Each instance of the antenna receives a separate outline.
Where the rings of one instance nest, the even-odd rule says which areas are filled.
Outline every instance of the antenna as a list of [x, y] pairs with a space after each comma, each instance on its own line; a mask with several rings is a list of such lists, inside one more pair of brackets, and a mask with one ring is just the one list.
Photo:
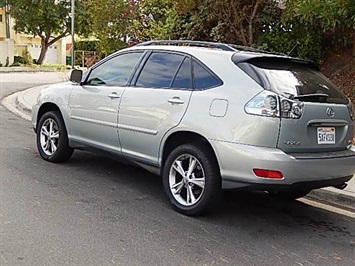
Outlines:
[[299, 44], [300, 46], [300, 42], [298, 40], [296, 43], [288, 53], [285, 53], [289, 56], [290, 56], [292, 52], [296, 49]]

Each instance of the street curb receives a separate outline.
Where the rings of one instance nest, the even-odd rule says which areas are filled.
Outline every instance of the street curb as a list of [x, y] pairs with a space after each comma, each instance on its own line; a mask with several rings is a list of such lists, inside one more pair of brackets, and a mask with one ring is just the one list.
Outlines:
[[[27, 101], [26, 101], [25, 97], [27, 94], [31, 94], [33, 90], [34, 91], [41, 90], [41, 89], [46, 87], [49, 85], [43, 85], [39, 86], [33, 87], [17, 93], [16, 95], [15, 102], [15, 107], [20, 111], [26, 114], [27, 115], [31, 116], [32, 108], [32, 104]], [[36, 93], [37, 95], [37, 92], [33, 92]]]
[[304, 198], [306, 198], [330, 205], [353, 212], [355, 213], [355, 197], [352, 195], [343, 191], [336, 192], [331, 190], [337, 190], [339, 189], [327, 188], [324, 188], [320, 189], [313, 190]]
[[0, 67], [0, 73], [25, 73], [25, 72], [29, 73], [40, 72], [57, 72], [59, 71], [53, 68], [40, 68], [22, 67]]
[[16, 97], [15, 102], [16, 108], [25, 113], [28, 115], [31, 115], [32, 107], [25, 103], [25, 101], [18, 99], [21, 97], [23, 97], [24, 93], [21, 93]]

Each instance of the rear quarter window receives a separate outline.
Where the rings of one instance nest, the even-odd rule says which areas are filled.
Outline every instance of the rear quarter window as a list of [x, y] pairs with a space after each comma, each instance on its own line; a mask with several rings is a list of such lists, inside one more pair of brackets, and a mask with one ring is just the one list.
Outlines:
[[199, 90], [204, 90], [222, 85], [223, 84], [222, 82], [213, 72], [209, 70], [204, 66], [194, 60], [193, 63], [193, 69], [194, 85], [194, 89]]

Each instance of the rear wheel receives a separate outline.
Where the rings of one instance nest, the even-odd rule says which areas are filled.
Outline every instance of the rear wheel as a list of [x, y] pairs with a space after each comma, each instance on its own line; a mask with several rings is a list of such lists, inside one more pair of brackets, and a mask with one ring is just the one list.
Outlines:
[[290, 201], [295, 200], [299, 198], [301, 198], [307, 195], [310, 191], [311, 190], [299, 190], [297, 191], [270, 191], [268, 192], [272, 197], [280, 199], [286, 201]]
[[68, 160], [71, 156], [73, 152], [73, 149], [69, 147], [69, 143], [66, 128], [63, 119], [61, 115], [58, 111], [51, 111], [46, 113], [40, 118], [37, 129], [37, 148], [42, 158], [47, 161], [52, 162], [62, 162]]
[[211, 209], [219, 200], [221, 188], [221, 179], [217, 162], [212, 151], [204, 146], [196, 144], [185, 144], [178, 147], [170, 153], [166, 161], [163, 172], [163, 183], [165, 191], [173, 208], [182, 214], [194, 216], [203, 214]]

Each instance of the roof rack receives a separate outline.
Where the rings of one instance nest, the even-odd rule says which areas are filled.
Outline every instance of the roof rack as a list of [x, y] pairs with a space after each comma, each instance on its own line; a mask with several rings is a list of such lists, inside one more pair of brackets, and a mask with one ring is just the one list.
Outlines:
[[236, 49], [227, 44], [222, 43], [210, 42], [200, 41], [180, 40], [160, 40], [156, 41], [149, 41], [135, 45], [137, 46], [141, 46], [160, 45], [175, 45], [180, 46], [178, 45], [185, 46], [192, 46], [203, 47], [214, 48], [219, 49], [225, 51], [236, 51]]
[[286, 55], [285, 53], [281, 53], [268, 51], [257, 49], [252, 47], [239, 45], [233, 44], [229, 44], [229, 46], [239, 51], [243, 51], [252, 52], [268, 54], [281, 55], [285, 56]]
[[267, 51], [261, 50], [251, 47], [233, 44], [229, 44], [214, 42], [201, 41], [181, 40], [152, 40], [154, 41], [149, 41], [138, 44], [135, 46], [141, 46], [160, 45], [193, 46], [219, 49], [225, 51], [235, 51], [233, 52], [242, 51], [258, 53], [281, 55], [285, 56], [287, 54]]

